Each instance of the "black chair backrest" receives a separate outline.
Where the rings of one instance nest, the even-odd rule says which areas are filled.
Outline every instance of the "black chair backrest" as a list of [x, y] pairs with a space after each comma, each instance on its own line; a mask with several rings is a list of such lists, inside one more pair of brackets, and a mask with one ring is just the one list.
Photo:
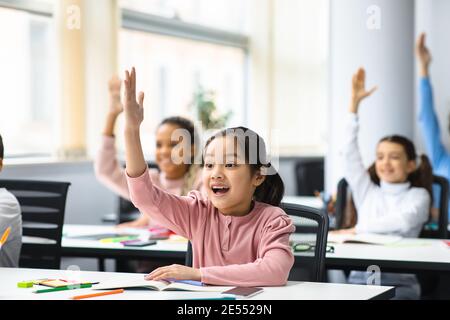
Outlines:
[[296, 268], [291, 271], [290, 280], [301, 281], [308, 281], [319, 282], [323, 280], [325, 265], [325, 259], [327, 244], [327, 239], [329, 223], [328, 216], [324, 211], [309, 207], [290, 203], [283, 203], [279, 206], [293, 219], [293, 221], [296, 226], [296, 239], [294, 243], [301, 243], [311, 245], [314, 250], [294, 253], [301, 256], [296, 263]]
[[[437, 229], [433, 228], [433, 224], [426, 224], [419, 237], [425, 238], [429, 238], [448, 239], [448, 211], [449, 189], [449, 184], [447, 179], [443, 177], [434, 175], [433, 178], [433, 187], [437, 186], [439, 190], [438, 192], [439, 196], [438, 197], [439, 201], [438, 206], [438, 218]], [[434, 204], [437, 205], [436, 201]], [[436, 196], [436, 194], [433, 195]]]
[[340, 229], [344, 228], [345, 211], [347, 203], [347, 194], [348, 184], [345, 178], [344, 178], [339, 181], [337, 188], [337, 193], [335, 207], [335, 229]]
[[[118, 223], [128, 222], [134, 220], [138, 215], [139, 217], [139, 211], [132, 203], [132, 202], [126, 199], [119, 196], [118, 213]], [[149, 161], [148, 166], [151, 169], [157, 169], [159, 170], [158, 166], [154, 163]]]
[[[439, 186], [439, 206], [438, 225], [437, 230], [435, 230], [428, 228], [428, 224], [425, 225], [420, 235], [423, 238], [437, 238], [446, 239], [448, 236], [448, 211], [449, 189], [449, 184], [446, 178], [434, 175], [433, 178], [433, 185]], [[341, 179], [338, 184], [335, 212], [336, 229], [340, 229], [345, 228], [345, 221], [346, 217], [345, 215], [346, 205], [348, 201], [348, 184], [345, 179]]]
[[10, 192], [15, 195], [20, 205], [22, 213], [23, 236], [25, 240], [22, 244], [19, 266], [23, 268], [59, 269], [61, 260], [61, 244], [67, 194], [70, 183], [66, 182], [37, 181], [21, 180], [0, 180], [0, 187], [5, 188]]
[[192, 267], [193, 265], [193, 251], [191, 242], [189, 240], [188, 245], [185, 260], [185, 265], [189, 267]]
[[319, 192], [324, 190], [324, 158], [312, 158], [298, 161], [295, 167], [295, 171], [297, 190], [297, 195], [302, 196], [314, 196], [314, 191], [319, 191]]

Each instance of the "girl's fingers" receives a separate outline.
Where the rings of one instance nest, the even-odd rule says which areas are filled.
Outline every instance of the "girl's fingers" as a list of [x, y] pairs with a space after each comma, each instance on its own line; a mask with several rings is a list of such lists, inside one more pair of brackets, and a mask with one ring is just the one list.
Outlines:
[[156, 275], [160, 275], [159, 274], [166, 271], [171, 268], [171, 266], [167, 266], [165, 267], [161, 267], [156, 269], [151, 272], [148, 276], [153, 277]]
[[144, 93], [142, 92], [140, 92], [139, 95], [139, 106], [143, 108], [144, 97], [145, 97]]
[[134, 98], [136, 95], [136, 71], [134, 67], [133, 66], [131, 73], [131, 82], [130, 80], [131, 88], [131, 93]]

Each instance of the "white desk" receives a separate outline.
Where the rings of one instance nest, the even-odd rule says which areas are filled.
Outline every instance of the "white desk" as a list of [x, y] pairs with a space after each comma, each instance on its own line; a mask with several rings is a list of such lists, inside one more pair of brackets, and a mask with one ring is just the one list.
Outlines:
[[[330, 243], [335, 249], [334, 253], [326, 253], [326, 268], [355, 268], [365, 270], [368, 266], [375, 265], [379, 266], [382, 271], [408, 271], [412, 272], [427, 271], [450, 272], [450, 250], [444, 247], [441, 239], [406, 239], [406, 238], [394, 244], [385, 246], [364, 244], [340, 244]], [[290, 239], [296, 241], [301, 241], [303, 235], [293, 234]], [[294, 253], [297, 259], [301, 259], [301, 253]]]
[[[362, 244], [332, 244], [335, 249], [335, 253], [326, 253], [326, 268], [365, 270], [371, 265], [378, 265], [382, 270], [387, 271], [415, 272], [426, 271], [450, 272], [450, 250], [444, 247], [439, 239], [403, 239], [398, 244], [391, 246], [382, 246]], [[62, 245], [62, 252], [64, 256], [103, 258], [127, 258], [131, 259], [160, 258], [172, 258], [184, 261], [186, 250], [186, 243], [176, 243], [165, 241], [158, 241], [157, 245], [139, 248], [124, 247], [120, 244], [103, 244], [98, 241], [71, 239], [63, 236]], [[100, 226], [64, 225], [64, 235], [82, 235], [114, 232], [114, 226]], [[290, 239], [301, 242], [302, 234], [293, 234]], [[294, 253], [297, 263], [301, 263], [302, 253]]]
[[187, 242], [157, 241], [157, 244], [145, 247], [126, 247], [119, 243], [102, 243], [96, 240], [77, 239], [69, 238], [73, 236], [96, 235], [97, 234], [117, 233], [121, 232], [130, 234], [139, 233], [142, 239], [148, 239], [149, 233], [148, 231], [137, 229], [127, 229], [120, 231], [116, 230], [114, 226], [90, 225], [64, 225], [63, 230], [62, 249], [62, 256], [71, 257], [76, 257], [99, 258], [99, 271], [105, 271], [104, 259], [110, 258], [117, 259], [123, 258], [130, 259], [145, 259], [149, 258], [158, 259], [169, 259], [175, 263], [179, 263], [184, 264], [187, 247]]
[[[31, 293], [37, 288], [22, 289], [17, 287], [18, 282], [26, 280], [32, 280], [44, 278], [65, 278], [74, 279], [75, 276], [79, 276], [83, 281], [101, 282], [113, 278], [135, 278], [137, 274], [99, 272], [89, 272], [81, 271], [76, 274], [63, 270], [25, 269], [14, 269], [0, 268], [0, 300], [10, 299], [19, 300], [66, 300], [73, 296], [95, 292], [100, 292], [89, 289], [81, 289], [38, 294]], [[264, 288], [264, 292], [253, 297], [250, 299], [259, 300], [347, 300], [389, 299], [393, 297], [394, 293], [393, 287], [355, 285], [300, 282], [289, 282], [287, 286], [281, 287], [270, 287]], [[164, 300], [206, 298], [219, 295], [215, 293], [173, 292], [161, 292], [142, 289], [144, 290], [126, 290], [125, 293], [87, 299], [88, 300], [98, 299], [101, 300]]]

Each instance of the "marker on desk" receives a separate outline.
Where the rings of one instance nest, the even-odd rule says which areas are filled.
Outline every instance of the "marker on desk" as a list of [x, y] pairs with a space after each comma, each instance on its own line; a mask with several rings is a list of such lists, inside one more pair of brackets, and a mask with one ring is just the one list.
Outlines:
[[70, 290], [87, 288], [91, 288], [92, 286], [92, 284], [88, 283], [90, 284], [84, 284], [70, 285], [61, 287], [57, 287], [48, 289], [44, 289], [33, 291], [33, 293], [47, 293], [61, 291]]
[[101, 244], [102, 243], [119, 243], [125, 241], [134, 240], [139, 237], [137, 236], [128, 236], [124, 237], [110, 238], [100, 239]]
[[196, 298], [180, 299], [183, 300], [235, 300], [237, 299], [236, 296], [232, 295], [228, 295], [228, 296], [215, 297], [207, 298]]

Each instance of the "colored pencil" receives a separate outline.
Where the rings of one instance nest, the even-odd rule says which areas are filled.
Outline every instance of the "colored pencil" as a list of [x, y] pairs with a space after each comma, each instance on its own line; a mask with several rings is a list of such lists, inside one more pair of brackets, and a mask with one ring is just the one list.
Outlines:
[[119, 289], [110, 291], [95, 293], [91, 294], [81, 295], [72, 297], [71, 299], [76, 300], [84, 299], [89, 298], [102, 296], [116, 294], [123, 293], [124, 291], [124, 289]]

